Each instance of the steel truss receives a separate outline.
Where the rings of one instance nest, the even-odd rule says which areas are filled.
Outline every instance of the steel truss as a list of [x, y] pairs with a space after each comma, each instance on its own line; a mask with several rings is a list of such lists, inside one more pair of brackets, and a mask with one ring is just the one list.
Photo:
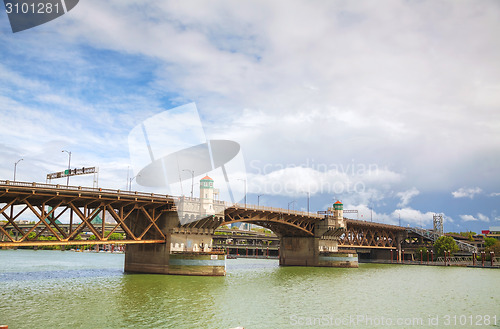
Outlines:
[[[0, 223], [0, 247], [59, 245], [156, 243], [164, 243], [167, 239], [157, 224], [157, 221], [164, 212], [175, 211], [174, 199], [169, 196], [125, 191], [51, 185], [46, 184], [0, 181], [0, 214], [6, 221]], [[21, 215], [36, 218], [31, 223], [21, 225], [18, 221]], [[84, 232], [88, 232], [95, 236], [95, 240], [81, 240], [79, 235]], [[111, 235], [116, 232], [124, 232], [124, 240], [110, 240]], [[37, 240], [44, 235], [54, 236], [57, 240], [43, 241]], [[62, 224], [59, 220], [64, 216], [69, 223]], [[99, 215], [100, 223], [95, 223]]]
[[393, 249], [398, 247], [398, 235], [406, 231], [403, 227], [369, 222], [354, 220], [347, 220], [347, 230], [341, 238], [339, 242], [339, 247], [361, 247], [382, 248]]

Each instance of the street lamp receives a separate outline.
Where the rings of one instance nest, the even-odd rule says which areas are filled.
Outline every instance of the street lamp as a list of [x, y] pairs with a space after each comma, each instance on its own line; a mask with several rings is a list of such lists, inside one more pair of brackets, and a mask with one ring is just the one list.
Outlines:
[[140, 177], [140, 175], [137, 175], [135, 176], [131, 178], [130, 177], [129, 186], [129, 191], [131, 191], [131, 186], [132, 182], [136, 177]]
[[309, 210], [310, 196], [310, 192], [307, 192], [308, 199], [307, 200], [307, 211], [309, 214]]
[[187, 169], [183, 169], [182, 171], [186, 171], [191, 172], [192, 177], [191, 192], [191, 199], [193, 198], [193, 194], [194, 178], [194, 170]]
[[288, 203], [288, 212], [290, 209], [289, 208], [290, 204], [293, 204], [297, 201], [294, 200]]
[[260, 197], [263, 195], [258, 195], [258, 205], [257, 203], [258, 207], [260, 203]]
[[247, 204], [247, 192], [246, 179], [239, 179], [237, 180], [244, 181], [244, 198], [245, 208]]
[[23, 161], [23, 159], [18, 160], [16, 163], [15, 161], [14, 168], [14, 176], [13, 181], [16, 181], [16, 174], [17, 164], [21, 161]]
[[67, 182], [67, 186], [69, 186], [69, 179], [71, 159], [71, 152], [66, 150], [61, 151], [64, 152], [68, 153], [69, 157], [68, 166], [68, 171]]

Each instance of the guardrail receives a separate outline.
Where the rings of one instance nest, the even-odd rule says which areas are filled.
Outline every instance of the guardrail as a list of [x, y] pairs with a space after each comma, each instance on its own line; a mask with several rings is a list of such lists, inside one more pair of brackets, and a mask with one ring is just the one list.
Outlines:
[[[431, 231], [422, 228], [412, 227], [408, 227], [407, 231], [421, 235], [421, 236], [430, 240], [434, 243], [441, 235]], [[454, 239], [458, 246], [460, 250], [469, 252], [473, 253], [478, 251], [477, 247], [474, 246], [465, 242]]]
[[31, 188], [50, 189], [54, 189], [72, 191], [79, 191], [101, 193], [117, 194], [121, 195], [138, 196], [174, 199], [179, 199], [176, 197], [164, 194], [151, 193], [135, 191], [119, 190], [103, 188], [99, 188], [76, 186], [69, 186], [57, 184], [51, 184], [31, 182], [25, 182], [4, 180], [0, 180], [0, 186], [10, 186]]
[[235, 207], [239, 208], [257, 210], [264, 211], [277, 212], [285, 214], [290, 214], [302, 216], [320, 218], [320, 219], [325, 218], [325, 215], [322, 215], [315, 213], [301, 211], [285, 209], [284, 208], [270, 207], [262, 206], [247, 204], [234, 203], [231, 207]]
[[[105, 193], [122, 195], [133, 196], [152, 197], [159, 198], [172, 199], [176, 201], [195, 202], [200, 202], [200, 198], [194, 198], [183, 196], [180, 197], [163, 194], [149, 193], [145, 192], [121, 190], [102, 188], [75, 186], [69, 186], [57, 184], [51, 184], [31, 182], [25, 182], [5, 180], [0, 180], [0, 186], [10, 186], [30, 188], [51, 189], [74, 191], [78, 191], [98, 193]], [[246, 209], [275, 212], [291, 215], [295, 215], [307, 217], [311, 217], [320, 219], [325, 218], [325, 215], [309, 212], [300, 211], [274, 207], [269, 207], [257, 205], [225, 202], [227, 201], [214, 200], [214, 204], [228, 208], [232, 207]]]
[[[325, 218], [325, 215], [309, 212], [285, 209], [283, 208], [262, 206], [258, 205], [237, 203], [225, 202], [227, 201], [214, 200], [214, 205], [224, 206], [224, 208], [232, 208], [230, 207], [236, 208], [256, 210], [263, 211], [276, 212], [286, 214], [303, 216], [310, 217], [318, 218], [320, 219]], [[193, 202], [197, 203], [200, 202], [200, 198], [194, 198], [183, 196], [177, 198], [181, 201], [188, 202]]]

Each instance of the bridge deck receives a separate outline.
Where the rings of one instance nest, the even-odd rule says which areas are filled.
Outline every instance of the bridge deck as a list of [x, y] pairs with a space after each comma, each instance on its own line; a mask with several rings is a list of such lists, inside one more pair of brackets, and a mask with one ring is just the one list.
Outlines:
[[[111, 243], [112, 233], [124, 232], [125, 239], [118, 242], [124, 244], [149, 243], [162, 243], [166, 241], [164, 232], [157, 226], [156, 222], [164, 212], [176, 212], [176, 202], [186, 198], [160, 194], [86, 187], [10, 181], [0, 181], [0, 213], [7, 221], [0, 224], [0, 246], [50, 245], [65, 245]], [[224, 213], [214, 216], [210, 216], [188, 224], [177, 226], [180, 232], [212, 232], [219, 226], [236, 222], [248, 222], [269, 228], [278, 235], [295, 236], [314, 236], [314, 227], [317, 222], [325, 218], [325, 214], [320, 214], [287, 209], [246, 204], [232, 204], [221, 201], [216, 202], [224, 205]], [[397, 226], [350, 219], [346, 219], [347, 229], [340, 241], [343, 246], [371, 246], [377, 248], [394, 248], [396, 235], [406, 229]], [[143, 215], [145, 223], [138, 231], [130, 226], [130, 218]], [[18, 221], [23, 213], [37, 219], [27, 228], [21, 226]], [[83, 233], [96, 236], [96, 240], [79, 240], [78, 236]], [[53, 241], [39, 241], [38, 238], [47, 234], [53, 235], [57, 239]], [[101, 215], [100, 222], [95, 222]], [[200, 199], [189, 199], [194, 202]]]

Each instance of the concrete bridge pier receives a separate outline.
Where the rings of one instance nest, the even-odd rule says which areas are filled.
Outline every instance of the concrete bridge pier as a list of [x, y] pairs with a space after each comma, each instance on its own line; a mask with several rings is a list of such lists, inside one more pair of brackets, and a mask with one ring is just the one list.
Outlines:
[[343, 215], [343, 205], [339, 200], [328, 209], [327, 216], [323, 219], [317, 222], [314, 227], [314, 236], [306, 237], [290, 237], [284, 236], [280, 237], [280, 265], [285, 266], [307, 266], [330, 267], [358, 267], [358, 259], [356, 251], [348, 252], [338, 252], [338, 246], [340, 237], [346, 232], [346, 224]]
[[280, 237], [280, 251], [279, 264], [282, 266], [302, 266], [325, 267], [358, 267], [358, 260], [356, 252], [348, 252], [338, 251], [338, 240], [325, 239], [316, 237]]
[[[130, 244], [126, 246], [125, 253], [125, 272], [136, 273], [164, 274], [181, 275], [216, 276], [225, 276], [225, 257], [224, 253], [211, 251], [212, 236], [213, 232], [201, 229], [197, 231], [192, 229], [188, 233], [179, 229], [179, 221], [177, 212], [171, 211], [161, 215], [156, 222], [166, 239], [166, 243], [160, 244]], [[149, 224], [144, 214], [140, 214], [130, 221], [134, 222], [128, 226], [134, 228], [134, 235], [144, 231], [144, 226]], [[162, 239], [161, 235], [156, 231], [153, 238]]]

